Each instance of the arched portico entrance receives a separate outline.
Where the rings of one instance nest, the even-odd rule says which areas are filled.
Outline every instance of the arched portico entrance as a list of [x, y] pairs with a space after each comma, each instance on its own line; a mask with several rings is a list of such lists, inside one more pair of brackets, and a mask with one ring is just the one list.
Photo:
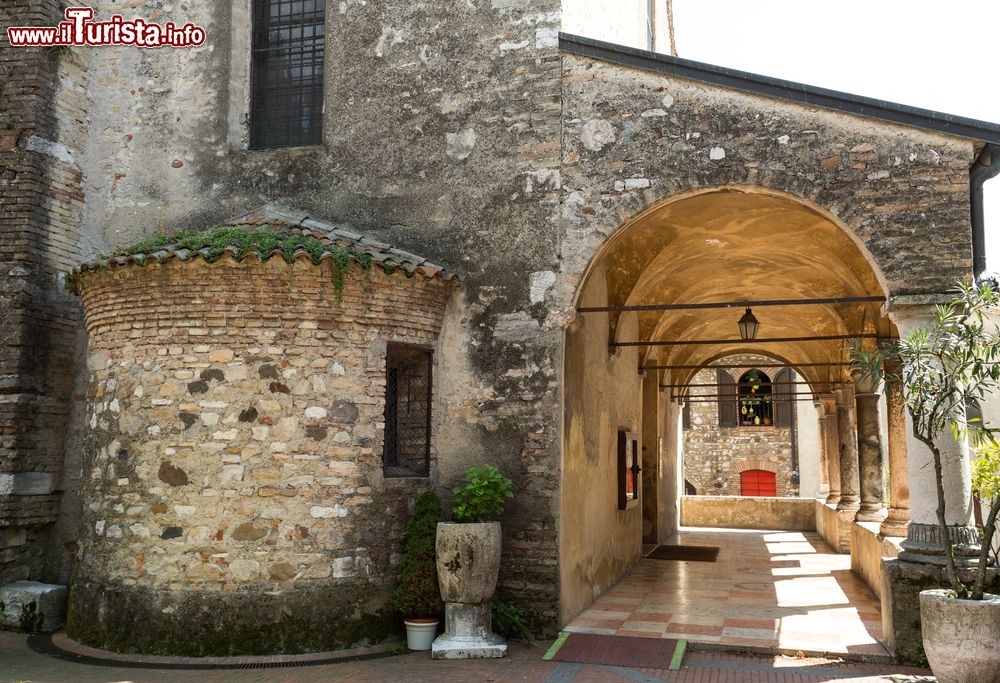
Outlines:
[[[795, 368], [808, 401], [827, 399], [846, 408], [844, 434], [853, 430], [854, 394], [845, 352], [851, 338], [890, 338], [895, 329], [880, 311], [887, 287], [855, 235], [830, 214], [800, 198], [758, 187], [742, 186], [707, 190], [667, 199], [642, 212], [615, 232], [594, 256], [577, 290], [575, 303], [579, 314], [566, 331], [560, 552], [562, 618], [569, 620], [616, 580], [641, 556], [643, 539], [661, 544], [679, 529], [678, 503], [685, 484], [678, 467], [683, 441], [683, 401], [696, 374], [720, 358], [748, 352], [776, 359], [775, 366]], [[617, 488], [622, 477], [619, 433], [636, 434], [641, 455], [640, 499], [620, 504]], [[856, 450], [851, 452], [845, 472], [847, 483], [836, 490], [841, 505], [856, 511], [859, 500]], [[763, 302], [752, 311], [760, 323], [757, 339], [741, 340], [737, 325], [745, 302]], [[829, 471], [841, 474], [840, 458], [830, 458]], [[829, 429], [839, 433], [842, 426], [834, 419]], [[826, 432], [819, 441], [827, 446]]]

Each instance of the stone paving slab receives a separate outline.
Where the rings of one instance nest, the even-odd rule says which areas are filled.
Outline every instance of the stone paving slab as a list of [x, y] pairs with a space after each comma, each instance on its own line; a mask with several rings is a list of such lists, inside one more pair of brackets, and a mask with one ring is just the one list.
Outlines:
[[550, 662], [540, 660], [550, 643], [526, 644], [512, 641], [508, 658], [492, 660], [433, 661], [427, 653], [413, 653], [330, 664], [289, 668], [219, 670], [146, 668], [160, 665], [107, 661], [106, 665], [77, 663], [60, 659], [32, 650], [25, 635], [0, 631], [0, 683], [50, 683], [70, 681], [74, 683], [144, 682], [164, 683], [197, 681], [201, 683], [315, 683], [332, 681], [345, 682], [466, 683], [662, 683], [764, 683], [821, 683], [827, 681], [851, 681], [867, 683], [922, 683], [935, 681], [926, 670], [825, 659], [764, 656], [716, 652], [689, 652], [681, 671], [674, 671]]

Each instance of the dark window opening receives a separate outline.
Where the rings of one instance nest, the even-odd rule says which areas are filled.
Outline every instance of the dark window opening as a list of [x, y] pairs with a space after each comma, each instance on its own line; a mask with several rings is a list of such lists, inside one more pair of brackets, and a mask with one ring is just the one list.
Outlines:
[[429, 474], [433, 354], [431, 350], [410, 346], [390, 344], [388, 348], [384, 419], [385, 425], [383, 459], [384, 477], [423, 477]]
[[740, 426], [769, 426], [773, 424], [772, 388], [770, 378], [760, 370], [752, 369], [741, 376], [738, 383], [739, 409], [738, 419]]
[[684, 482], [684, 495], [692, 496], [697, 494], [697, 490], [695, 486], [689, 481], [685, 479]]
[[268, 148], [319, 144], [322, 138], [323, 76], [325, 41], [325, 0], [254, 0], [252, 48], [250, 127], [250, 148]]

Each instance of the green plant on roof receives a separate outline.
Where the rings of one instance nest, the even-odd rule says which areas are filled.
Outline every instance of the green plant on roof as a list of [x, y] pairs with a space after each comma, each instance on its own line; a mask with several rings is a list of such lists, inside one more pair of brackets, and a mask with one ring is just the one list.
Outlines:
[[331, 268], [331, 277], [338, 301], [342, 299], [345, 275], [352, 260], [357, 261], [365, 271], [369, 270], [373, 262], [372, 255], [363, 251], [337, 245], [327, 244], [312, 236], [286, 234], [266, 228], [254, 228], [242, 226], [217, 226], [204, 231], [182, 230], [173, 233], [159, 235], [117, 250], [110, 257], [140, 254], [148, 255], [167, 248], [203, 252], [209, 261], [217, 259], [228, 249], [233, 250], [237, 259], [249, 253], [258, 253], [265, 258], [275, 251], [280, 252], [286, 261], [291, 263], [297, 252], [304, 250], [317, 265], [325, 251], [332, 255]]

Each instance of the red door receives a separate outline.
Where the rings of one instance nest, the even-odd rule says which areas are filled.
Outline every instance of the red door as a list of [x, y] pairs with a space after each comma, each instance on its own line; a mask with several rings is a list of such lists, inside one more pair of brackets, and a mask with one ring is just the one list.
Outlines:
[[741, 473], [741, 494], [744, 496], [755, 496], [776, 497], [776, 483], [775, 474], [771, 472], [760, 470], [748, 470]]

